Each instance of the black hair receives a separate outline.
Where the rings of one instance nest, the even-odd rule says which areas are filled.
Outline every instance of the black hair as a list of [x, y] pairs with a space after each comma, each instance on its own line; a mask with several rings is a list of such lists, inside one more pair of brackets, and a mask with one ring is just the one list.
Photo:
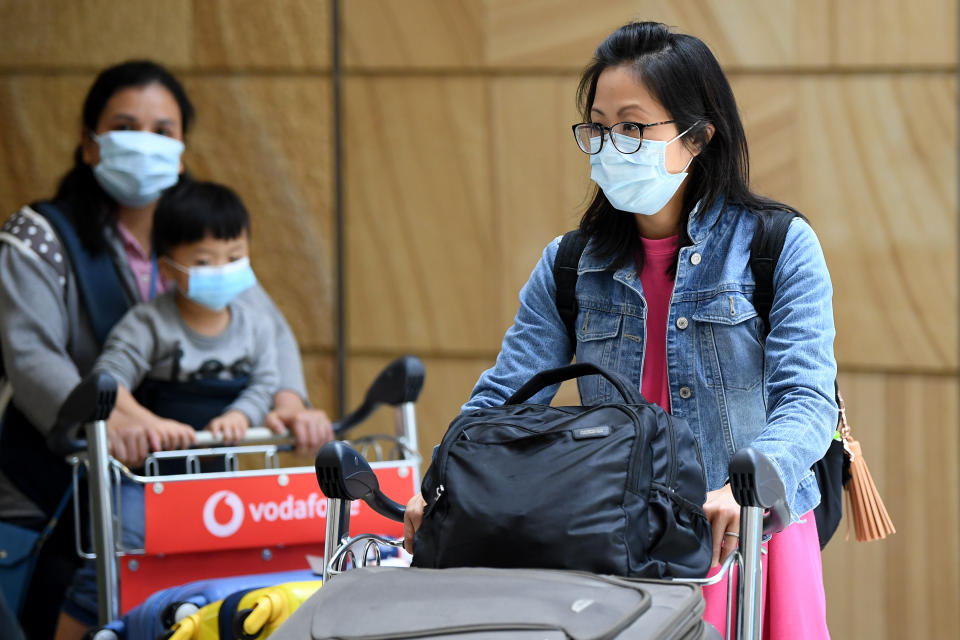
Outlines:
[[[590, 121], [599, 75], [608, 68], [627, 66], [666, 110], [680, 132], [691, 129], [680, 139], [689, 149], [700, 149], [690, 165], [682, 205], [684, 221], [699, 201], [699, 212], [706, 211], [719, 202], [743, 205], [752, 210], [784, 209], [794, 211], [790, 207], [754, 193], [749, 190], [749, 157], [744, 130], [732, 90], [718, 62], [705, 43], [693, 36], [671, 32], [665, 24], [651, 22], [633, 22], [620, 27], [598, 46], [591, 62], [581, 74], [577, 94], [578, 105], [585, 121]], [[597, 188], [594, 198], [581, 219], [580, 231], [595, 239], [599, 256], [614, 258], [614, 268], [627, 264], [637, 255], [642, 260], [643, 252], [634, 217], [615, 210], [601, 190]], [[685, 223], [681, 231], [681, 246], [691, 244]], [[708, 137], [708, 124], [714, 127], [713, 137]]]
[[160, 198], [154, 216], [152, 239], [154, 250], [158, 256], [168, 256], [175, 247], [200, 241], [209, 236], [222, 240], [231, 240], [239, 237], [246, 231], [249, 236], [251, 224], [247, 210], [235, 192], [227, 187], [216, 183], [197, 181], [187, 178], [181, 180], [177, 187], [166, 192]]
[[[105, 249], [104, 227], [115, 220], [118, 205], [100, 186], [94, 176], [92, 167], [83, 162], [82, 146], [78, 146], [74, 155], [74, 165], [60, 181], [55, 199], [72, 221], [78, 235], [86, 248], [95, 254]], [[122, 63], [103, 70], [97, 77], [87, 94], [82, 108], [82, 123], [85, 136], [94, 133], [107, 102], [119, 91], [133, 87], [145, 87], [155, 83], [164, 87], [172, 94], [180, 109], [182, 133], [185, 137], [194, 118], [194, 108], [180, 82], [167, 70], [157, 63], [146, 60], [136, 60]]]

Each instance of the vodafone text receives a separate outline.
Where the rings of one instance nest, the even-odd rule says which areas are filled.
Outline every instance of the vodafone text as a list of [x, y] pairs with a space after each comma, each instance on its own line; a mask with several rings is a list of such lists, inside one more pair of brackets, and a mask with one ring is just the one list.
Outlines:
[[[264, 520], [270, 522], [280, 520], [284, 521], [309, 519], [326, 517], [327, 505], [326, 497], [313, 491], [306, 499], [295, 498], [294, 494], [289, 494], [284, 500], [279, 502], [269, 501], [257, 503], [248, 503], [247, 506], [254, 523], [258, 523]], [[355, 500], [351, 505], [351, 516], [359, 514], [359, 503]]]

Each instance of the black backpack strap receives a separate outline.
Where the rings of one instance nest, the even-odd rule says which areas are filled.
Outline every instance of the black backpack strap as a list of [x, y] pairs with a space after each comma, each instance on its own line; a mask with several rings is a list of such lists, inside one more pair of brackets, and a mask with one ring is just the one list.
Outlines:
[[131, 306], [119, 273], [108, 251], [92, 254], [84, 247], [71, 222], [59, 208], [50, 203], [35, 203], [31, 207], [43, 216], [55, 230], [72, 264], [82, 305], [88, 316], [98, 344], [103, 345], [110, 331]]
[[563, 234], [553, 267], [553, 273], [556, 286], [556, 304], [558, 312], [563, 322], [572, 345], [576, 345], [576, 337], [575, 324], [578, 311], [578, 306], [575, 293], [578, 276], [578, 266], [588, 238], [575, 229]]
[[763, 320], [766, 332], [770, 330], [769, 314], [771, 309], [774, 293], [773, 279], [776, 266], [783, 248], [790, 223], [797, 214], [791, 210], [767, 210], [757, 213], [758, 220], [751, 244], [750, 264], [755, 280], [754, 305], [760, 318]]

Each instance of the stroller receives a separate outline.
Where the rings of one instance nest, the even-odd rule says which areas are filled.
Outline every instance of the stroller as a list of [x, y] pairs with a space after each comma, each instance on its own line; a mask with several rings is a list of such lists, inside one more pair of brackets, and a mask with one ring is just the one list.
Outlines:
[[[750, 447], [739, 450], [730, 462], [730, 483], [741, 510], [741, 532], [738, 549], [729, 555], [718, 574], [708, 579], [642, 580], [556, 570], [464, 568], [438, 569], [392, 569], [365, 565], [376, 563], [378, 544], [402, 544], [371, 533], [347, 538], [348, 517], [327, 520], [324, 587], [302, 606], [273, 634], [278, 640], [340, 638], [589, 638], [718, 638], [718, 631], [702, 620], [703, 600], [699, 587], [717, 583], [736, 565], [740, 576], [737, 594], [733, 595], [733, 580], [728, 581], [727, 638], [758, 639], [761, 631], [761, 544], [763, 536], [781, 530], [788, 522], [784, 488], [770, 460]], [[384, 517], [402, 521], [405, 508], [384, 495], [370, 466], [343, 442], [325, 444], [316, 458], [317, 481], [329, 501], [329, 513], [344, 513], [342, 504], [361, 499]], [[735, 635], [732, 628], [734, 602], [737, 606]], [[376, 615], [365, 615], [369, 607], [375, 607]]]

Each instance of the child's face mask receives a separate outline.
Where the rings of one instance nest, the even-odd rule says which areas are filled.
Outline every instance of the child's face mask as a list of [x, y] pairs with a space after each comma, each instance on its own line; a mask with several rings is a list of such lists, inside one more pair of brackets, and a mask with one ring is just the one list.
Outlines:
[[215, 311], [221, 311], [241, 293], [256, 283], [256, 278], [247, 257], [222, 265], [210, 265], [186, 267], [175, 262], [168, 257], [162, 258], [173, 268], [188, 275], [188, 287], [184, 293], [188, 299]]

